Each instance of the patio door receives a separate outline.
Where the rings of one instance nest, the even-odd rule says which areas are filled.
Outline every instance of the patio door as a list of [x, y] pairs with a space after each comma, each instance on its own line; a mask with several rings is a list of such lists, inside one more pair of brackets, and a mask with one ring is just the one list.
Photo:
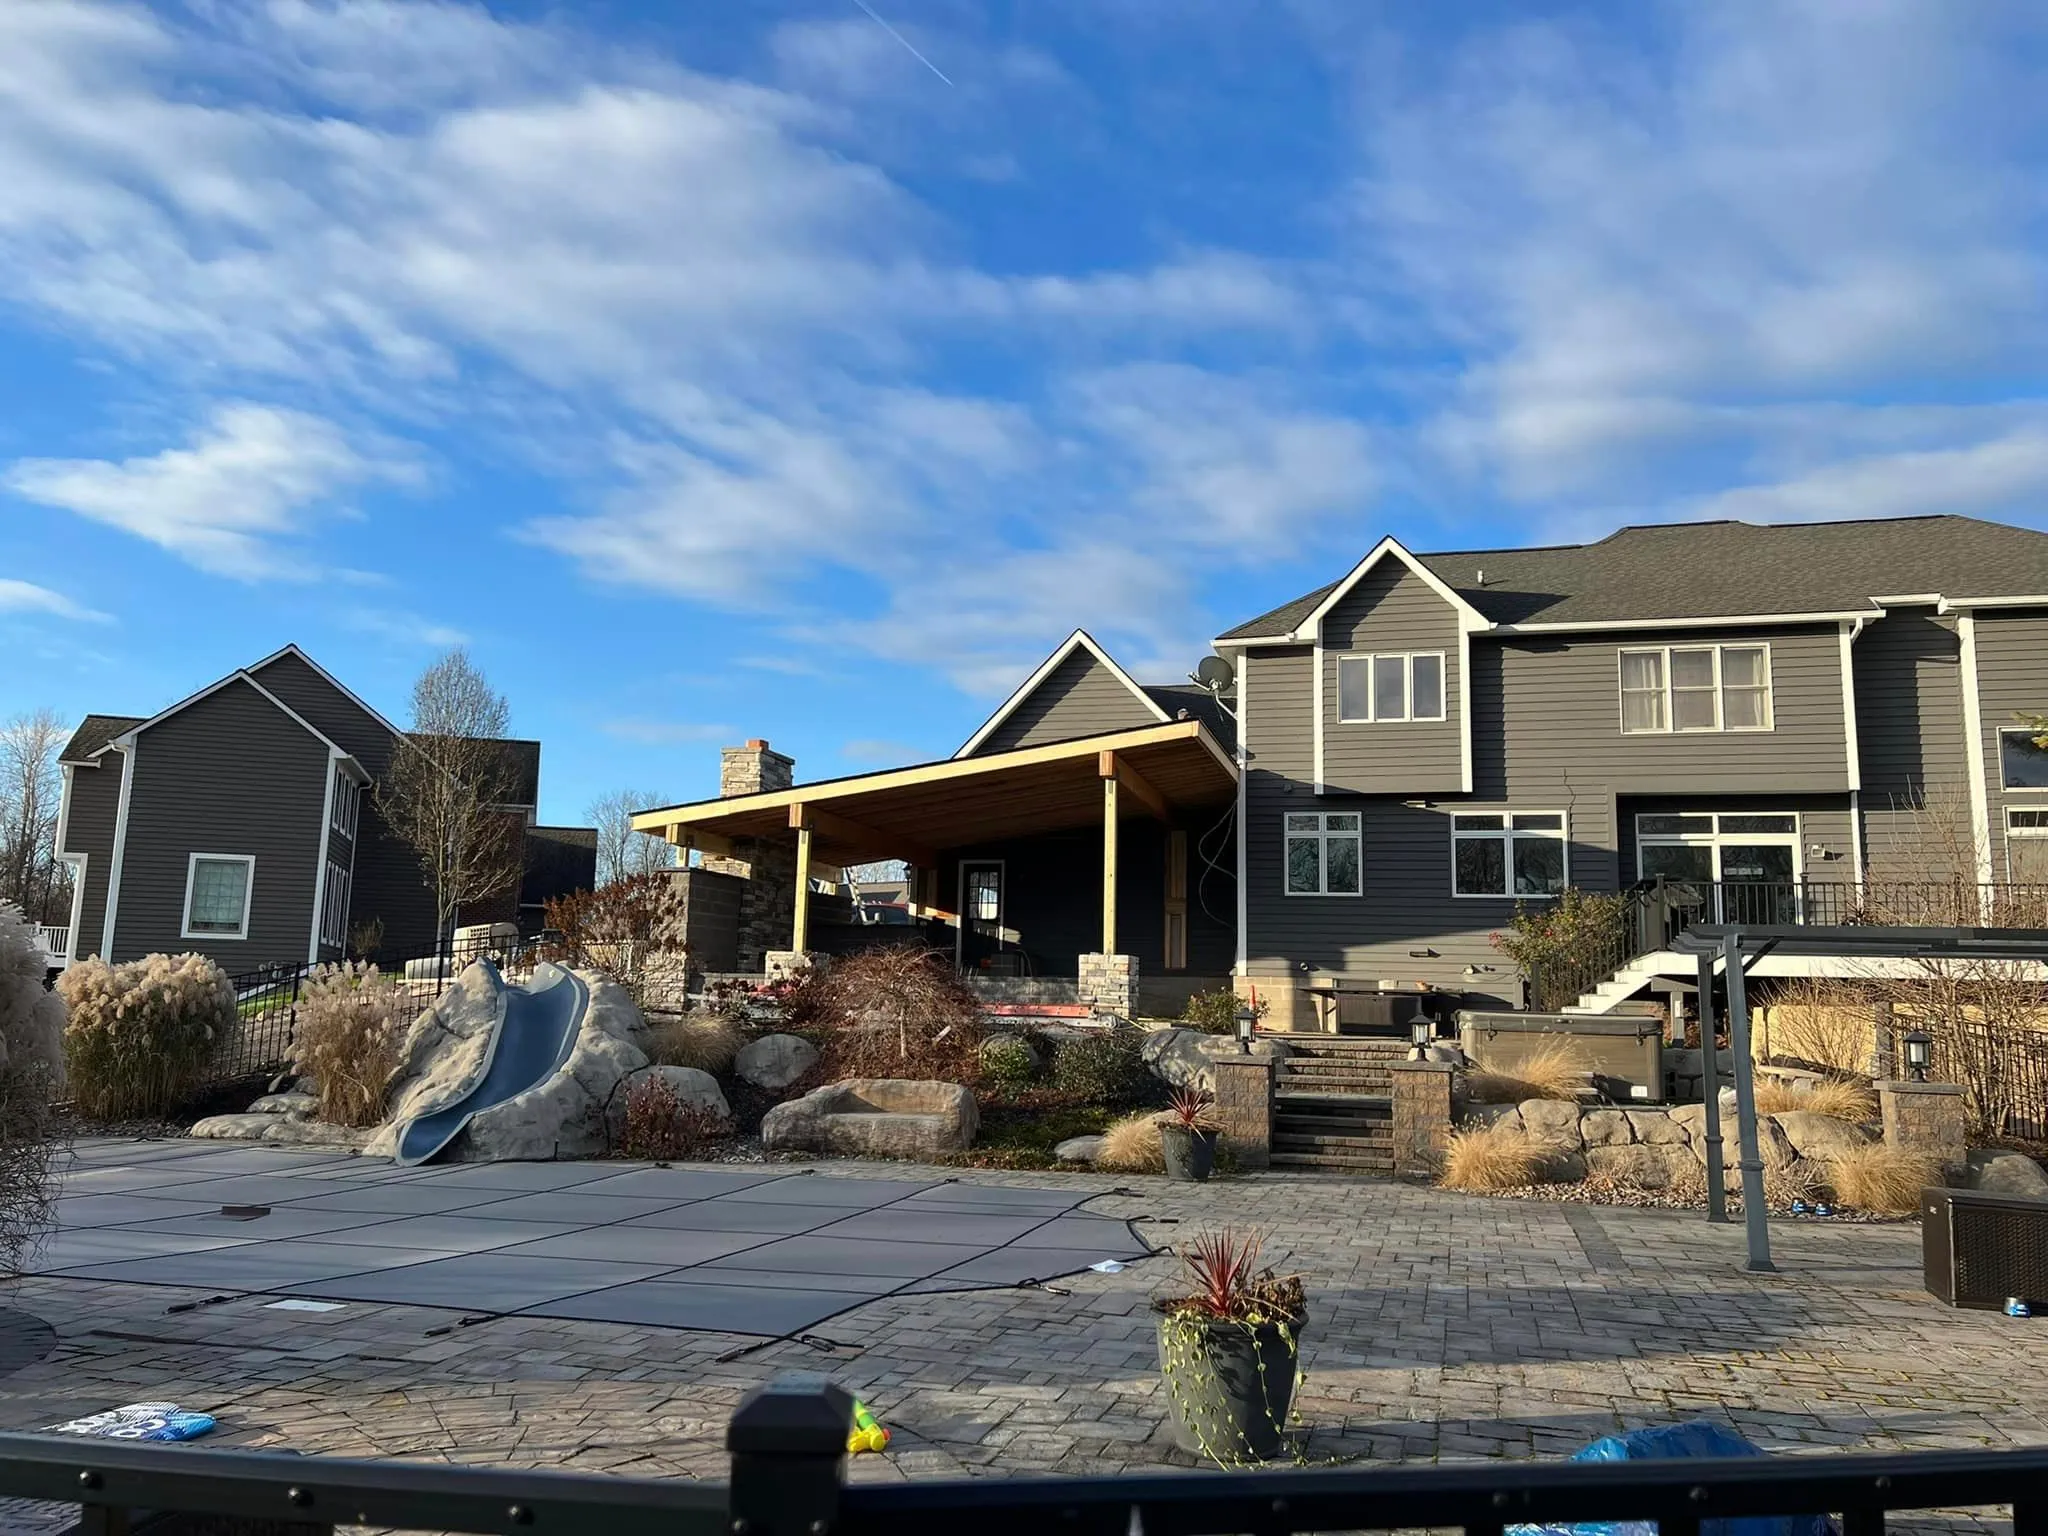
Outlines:
[[957, 932], [956, 964], [964, 970], [983, 968], [986, 962], [1003, 948], [1005, 905], [1005, 864], [999, 860], [962, 860], [959, 875], [959, 926]]
[[1698, 888], [1700, 914], [1709, 922], [1759, 925], [1800, 922], [1799, 885], [1801, 870], [1797, 813], [1641, 814], [1636, 819], [1639, 876], [1646, 879], [1658, 876]]

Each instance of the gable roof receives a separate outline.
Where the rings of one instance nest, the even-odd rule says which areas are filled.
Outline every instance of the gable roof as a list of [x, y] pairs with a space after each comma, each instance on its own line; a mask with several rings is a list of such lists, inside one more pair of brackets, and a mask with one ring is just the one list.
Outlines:
[[59, 755], [59, 763], [97, 765], [94, 759], [114, 738], [142, 724], [145, 717], [101, 714], [87, 714], [74, 732]]
[[1144, 684], [1143, 689], [1166, 713], [1169, 718], [1178, 718], [1183, 709], [1187, 716], [1202, 723], [1218, 741], [1229, 750], [1236, 747], [1236, 722], [1229, 710], [1210, 690], [1197, 684], [1184, 684]]
[[395, 737], [402, 734], [399, 728], [330, 673], [294, 642], [288, 644], [245, 669], [253, 675], [287, 656], [295, 658], [309, 668], [343, 697]]
[[1063, 664], [1078, 651], [1084, 650], [1129, 692], [1157, 722], [1166, 723], [1173, 717], [1105, 651], [1085, 630], [1076, 629], [997, 709], [953, 755], [955, 759], [969, 756]]
[[[1736, 521], [1630, 526], [1591, 544], [1435, 553], [1414, 557], [1434, 578], [1493, 626], [1544, 627], [1792, 616], [1819, 617], [1875, 615], [1888, 597], [1911, 593], [1967, 606], [1968, 600], [2039, 597], [2048, 606], [2048, 534], [1975, 518], [1947, 515], [1823, 523], [1757, 525]], [[1223, 633], [1218, 642], [1286, 639], [1301, 635], [1361, 570], [1329, 584]]]
[[131, 741], [142, 732], [151, 729], [238, 682], [246, 684], [279, 711], [325, 746], [334, 758], [348, 765], [356, 776], [367, 783], [369, 776], [355, 757], [261, 684], [245, 669], [238, 669], [152, 716], [140, 721], [111, 737], [91, 754], [96, 758], [121, 741]]

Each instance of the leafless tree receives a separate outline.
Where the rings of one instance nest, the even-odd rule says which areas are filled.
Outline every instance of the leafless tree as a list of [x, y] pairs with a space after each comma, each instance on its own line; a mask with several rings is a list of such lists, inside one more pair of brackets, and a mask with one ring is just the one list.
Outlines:
[[675, 848], [662, 838], [634, 830], [630, 821], [635, 811], [672, 802], [670, 797], [656, 791], [621, 789], [607, 793], [592, 802], [585, 813], [598, 832], [596, 880], [600, 888], [630, 877], [675, 867]]
[[435, 892], [438, 935], [449, 936], [462, 907], [485, 901], [516, 887], [521, 875], [524, 825], [513, 803], [517, 789], [515, 763], [504, 742], [509, 730], [509, 707], [460, 648], [435, 661], [414, 683], [410, 732], [399, 741], [388, 773], [375, 788], [376, 805], [390, 829], [418, 854], [425, 883]]
[[16, 716], [0, 728], [0, 900], [16, 902], [34, 921], [51, 921], [58, 907], [68, 910], [68, 867], [56, 858], [56, 833], [61, 797], [61, 777], [58, 760], [68, 733], [54, 712], [45, 709]]

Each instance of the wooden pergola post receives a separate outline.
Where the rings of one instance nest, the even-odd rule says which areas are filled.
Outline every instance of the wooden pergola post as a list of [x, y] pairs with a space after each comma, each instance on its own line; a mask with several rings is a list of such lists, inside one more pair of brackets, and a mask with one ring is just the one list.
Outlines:
[[1117, 925], [1119, 784], [1112, 761], [1110, 770], [1103, 778], [1104, 803], [1103, 812], [1102, 952], [1105, 956], [1117, 953]]
[[800, 954], [808, 951], [808, 888], [811, 864], [812, 820], [807, 807], [800, 804], [790, 807], [790, 821], [796, 832], [796, 857], [794, 908], [791, 949]]

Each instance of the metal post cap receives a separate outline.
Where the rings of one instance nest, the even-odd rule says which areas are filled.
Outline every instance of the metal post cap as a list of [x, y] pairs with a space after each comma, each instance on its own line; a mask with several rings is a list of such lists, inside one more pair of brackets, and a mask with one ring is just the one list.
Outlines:
[[791, 1371], [752, 1391], [739, 1405], [728, 1425], [727, 1449], [737, 1454], [764, 1455], [788, 1454], [838, 1457], [844, 1454], [846, 1436], [853, 1417], [853, 1395], [817, 1373]]

